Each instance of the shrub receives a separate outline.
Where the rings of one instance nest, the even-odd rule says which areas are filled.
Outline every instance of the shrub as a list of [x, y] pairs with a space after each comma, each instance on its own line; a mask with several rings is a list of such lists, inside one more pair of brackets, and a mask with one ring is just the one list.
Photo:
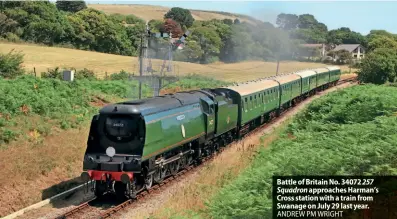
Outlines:
[[59, 67], [55, 67], [54, 69], [48, 69], [47, 72], [42, 72], [41, 75], [42, 78], [51, 78], [56, 79], [54, 78], [61, 79], [62, 79], [62, 73]]
[[14, 50], [11, 50], [10, 52], [6, 54], [1, 54], [0, 52], [0, 76], [4, 77], [5, 78], [14, 78], [24, 73], [24, 71], [22, 67], [23, 59], [24, 55], [20, 52], [14, 53], [13, 54]]
[[367, 83], [382, 84], [388, 82], [395, 82], [397, 73], [397, 54], [395, 50], [388, 48], [379, 48], [367, 54], [360, 65], [360, 68], [358, 72], [358, 79], [363, 82]]
[[110, 75], [110, 80], [128, 80], [129, 78], [129, 73], [123, 70], [122, 70], [118, 73], [117, 73]]
[[8, 32], [5, 37], [8, 41], [16, 43], [21, 41], [21, 40], [18, 35], [14, 34], [15, 33]]
[[[95, 80], [96, 78], [94, 71], [89, 69], [85, 68], [81, 70], [77, 70], [74, 68], [69, 68], [75, 71], [75, 74], [74, 79], [78, 79], [76, 80], [82, 79]], [[56, 67], [53, 69], [48, 69], [47, 72], [42, 72], [41, 75], [42, 78], [50, 78], [63, 80], [63, 69], [59, 68], [61, 67]]]
[[82, 79], [86, 78], [84, 79], [95, 80], [96, 78], [96, 77], [93, 70], [92, 70], [85, 68], [82, 70], [74, 71], [76, 72], [75, 75], [75, 79]]

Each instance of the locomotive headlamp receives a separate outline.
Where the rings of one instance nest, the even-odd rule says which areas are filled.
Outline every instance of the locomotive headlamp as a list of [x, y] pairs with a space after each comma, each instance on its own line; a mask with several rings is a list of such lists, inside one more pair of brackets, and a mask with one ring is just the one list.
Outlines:
[[106, 149], [106, 153], [109, 157], [113, 157], [116, 153], [114, 148], [113, 147], [109, 147]]

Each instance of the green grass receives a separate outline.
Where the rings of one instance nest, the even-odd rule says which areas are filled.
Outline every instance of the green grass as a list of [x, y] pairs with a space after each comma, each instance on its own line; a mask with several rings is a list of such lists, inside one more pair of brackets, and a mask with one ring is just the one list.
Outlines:
[[[97, 112], [99, 106], [94, 102], [110, 103], [127, 99], [136, 99], [138, 96], [138, 81], [130, 81], [121, 77], [117, 80], [98, 80], [78, 79], [73, 82], [67, 82], [52, 78], [35, 78], [34, 76], [26, 75], [12, 80], [0, 79], [0, 145], [4, 146], [5, 144], [17, 139], [22, 136], [29, 137], [26, 133], [38, 132], [41, 136], [45, 136], [51, 133], [52, 127], [58, 127], [62, 129], [75, 128], [91, 118], [93, 114]], [[183, 77], [177, 83], [171, 84], [165, 88], [180, 87], [180, 90], [196, 89], [202, 87], [215, 87], [227, 83], [195, 75]], [[144, 85], [143, 88], [143, 96], [147, 97], [152, 95], [151, 89]]]

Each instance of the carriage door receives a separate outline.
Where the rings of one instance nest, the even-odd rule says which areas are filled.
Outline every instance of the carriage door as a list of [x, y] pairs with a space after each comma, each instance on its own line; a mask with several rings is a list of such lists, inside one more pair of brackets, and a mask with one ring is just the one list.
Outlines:
[[210, 100], [205, 100], [201, 99], [202, 110], [203, 110], [205, 122], [206, 130], [207, 135], [210, 134], [214, 133], [215, 129], [215, 115], [214, 102]]

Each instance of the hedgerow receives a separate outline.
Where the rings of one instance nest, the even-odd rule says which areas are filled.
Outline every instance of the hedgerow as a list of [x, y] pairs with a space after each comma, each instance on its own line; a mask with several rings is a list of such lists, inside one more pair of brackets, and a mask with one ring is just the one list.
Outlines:
[[215, 218], [271, 218], [272, 202], [272, 175], [281, 175], [375, 175], [388, 174], [392, 175], [397, 173], [395, 158], [397, 151], [397, 95], [395, 87], [365, 85], [367, 86], [357, 86], [333, 93], [313, 102], [309, 107], [297, 116], [278, 140], [271, 144], [268, 149], [261, 149], [250, 167], [234, 181], [219, 192], [208, 204], [208, 214]]

